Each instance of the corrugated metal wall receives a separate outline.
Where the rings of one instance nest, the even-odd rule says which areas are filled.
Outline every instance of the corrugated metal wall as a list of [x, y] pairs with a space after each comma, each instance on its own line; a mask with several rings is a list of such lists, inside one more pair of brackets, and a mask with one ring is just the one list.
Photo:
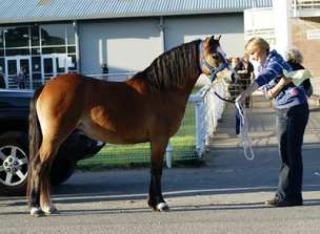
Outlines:
[[[159, 25], [160, 21], [160, 17], [151, 18], [129, 19], [107, 20], [103, 22], [79, 22], [80, 53], [81, 63], [81, 72], [87, 74], [96, 74], [101, 73], [101, 69], [100, 65], [102, 56], [104, 61], [108, 64], [110, 73], [120, 72], [137, 71], [141, 70], [148, 66], [156, 57], [162, 53], [162, 42]], [[222, 34], [221, 44], [229, 56], [241, 56], [244, 48], [243, 19], [242, 14], [221, 14], [219, 15], [194, 16], [164, 17], [163, 23], [164, 33], [164, 49], [167, 50], [183, 43], [215, 34]], [[99, 52], [99, 43], [102, 44], [102, 52]]]
[[222, 34], [221, 42], [222, 46], [227, 54], [232, 56], [237, 55], [242, 55], [244, 46], [243, 21], [243, 14], [220, 14], [218, 15], [192, 16], [174, 17], [168, 17], [164, 19], [165, 25], [165, 48], [168, 49], [180, 44], [196, 39], [201, 38], [215, 34]]
[[92, 74], [101, 73], [99, 54], [99, 40], [102, 40], [102, 52], [103, 62], [108, 64], [110, 73], [121, 72], [136, 71], [141, 70], [148, 66], [158, 55], [162, 53], [161, 48], [159, 25], [159, 19], [122, 19], [103, 22], [94, 22], [80, 23], [79, 26], [80, 48], [81, 68], [81, 72], [87, 74]]

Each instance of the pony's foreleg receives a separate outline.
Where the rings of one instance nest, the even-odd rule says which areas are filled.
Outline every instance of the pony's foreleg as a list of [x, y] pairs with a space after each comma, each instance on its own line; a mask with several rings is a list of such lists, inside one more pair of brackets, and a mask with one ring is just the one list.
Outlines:
[[163, 198], [161, 188], [161, 179], [162, 175], [163, 159], [165, 151], [168, 141], [168, 139], [163, 139], [161, 140], [151, 141], [151, 178], [149, 188], [149, 194], [148, 205], [156, 211], [168, 211], [169, 207]]

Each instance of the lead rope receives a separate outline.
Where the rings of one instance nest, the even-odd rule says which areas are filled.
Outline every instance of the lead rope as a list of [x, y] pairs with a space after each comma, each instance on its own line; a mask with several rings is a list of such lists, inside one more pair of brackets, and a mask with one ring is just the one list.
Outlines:
[[245, 109], [241, 103], [237, 102], [235, 102], [235, 105], [237, 110], [239, 114], [240, 122], [239, 127], [240, 131], [239, 134], [240, 140], [240, 144], [242, 145], [245, 158], [250, 161], [254, 159], [256, 157], [252, 148], [252, 144], [251, 140], [248, 135], [248, 123]]

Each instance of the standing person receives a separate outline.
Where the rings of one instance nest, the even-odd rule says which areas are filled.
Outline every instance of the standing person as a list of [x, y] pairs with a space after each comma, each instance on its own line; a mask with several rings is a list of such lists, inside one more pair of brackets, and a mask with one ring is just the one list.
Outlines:
[[[249, 62], [249, 59], [247, 55], [245, 55], [241, 60], [239, 63], [238, 67], [236, 69], [237, 73], [239, 74], [240, 80], [241, 89], [242, 91], [247, 89], [251, 83], [251, 80], [253, 80], [253, 75], [254, 69], [253, 65]], [[247, 108], [250, 106], [250, 96], [246, 98], [245, 104]]]
[[102, 64], [101, 68], [102, 68], [103, 79], [108, 80], [108, 76], [109, 70], [107, 63], [103, 63], [105, 64]]
[[[228, 88], [231, 98], [234, 99], [242, 92], [241, 87], [240, 80], [236, 80], [230, 84]], [[238, 73], [238, 70], [241, 69], [241, 61], [239, 57], [232, 57], [228, 60], [230, 60], [230, 65], [234, 70], [234, 71]]]
[[283, 76], [283, 72], [292, 70], [291, 68], [275, 50], [270, 50], [269, 44], [262, 38], [256, 37], [249, 40], [245, 48], [246, 52], [252, 60], [257, 61], [261, 66], [259, 73], [254, 82], [243, 92], [237, 97], [237, 101], [242, 102], [256, 89], [263, 86], [268, 97], [273, 98], [273, 103], [276, 110], [277, 121], [278, 141], [280, 158], [281, 162], [279, 178], [278, 188], [273, 199], [266, 201], [266, 204], [276, 207], [295, 206], [303, 204], [302, 193], [302, 183], [303, 169], [301, 149], [302, 148], [304, 131], [309, 117], [309, 110], [307, 100], [304, 89], [300, 86], [296, 86], [287, 78]]
[[[298, 49], [292, 48], [293, 49], [289, 49], [286, 53], [286, 58], [288, 63], [291, 67], [293, 71], [302, 70], [306, 70], [305, 68], [302, 64], [303, 61], [303, 57], [301, 53]], [[310, 80], [311, 76], [310, 72], [308, 72], [304, 73], [310, 75], [306, 77], [302, 77], [300, 84], [305, 90], [307, 96], [310, 97], [313, 93], [313, 88]]]
[[22, 67], [19, 72], [17, 76], [17, 81], [19, 90], [20, 89], [25, 89], [26, 75], [26, 68], [24, 67]]
[[6, 87], [6, 86], [3, 74], [4, 73], [0, 72], [0, 89], [5, 89]]

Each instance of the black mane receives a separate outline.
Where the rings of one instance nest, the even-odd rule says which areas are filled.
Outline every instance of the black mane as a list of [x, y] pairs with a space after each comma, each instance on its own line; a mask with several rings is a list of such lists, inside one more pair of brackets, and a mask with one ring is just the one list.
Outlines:
[[199, 53], [198, 48], [201, 40], [197, 40], [187, 43], [183, 44], [170, 50], [165, 52], [154, 60], [149, 67], [148, 67], [143, 71], [135, 75], [133, 78], [138, 78], [146, 80], [152, 90], [161, 90], [170, 88], [174, 88], [183, 87], [186, 83], [200, 72], [199, 67]]

